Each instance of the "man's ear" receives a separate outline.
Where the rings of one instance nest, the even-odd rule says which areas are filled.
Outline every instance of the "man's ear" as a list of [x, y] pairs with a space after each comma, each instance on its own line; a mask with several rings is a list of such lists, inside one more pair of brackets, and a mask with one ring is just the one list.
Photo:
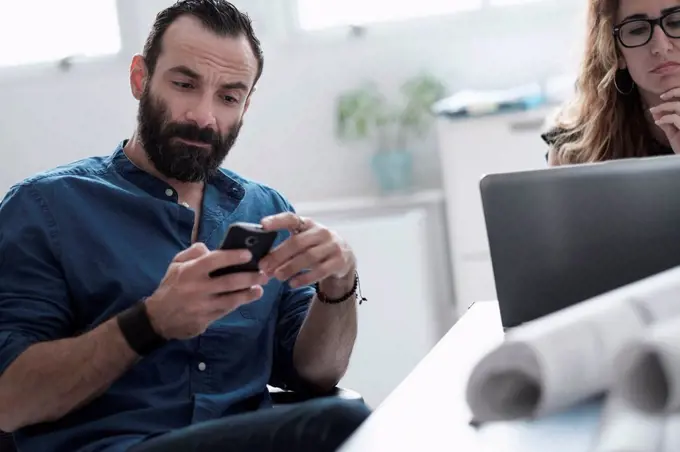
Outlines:
[[148, 82], [148, 69], [145, 61], [142, 55], [137, 54], [133, 57], [130, 68], [130, 83], [132, 94], [135, 99], [140, 100]]

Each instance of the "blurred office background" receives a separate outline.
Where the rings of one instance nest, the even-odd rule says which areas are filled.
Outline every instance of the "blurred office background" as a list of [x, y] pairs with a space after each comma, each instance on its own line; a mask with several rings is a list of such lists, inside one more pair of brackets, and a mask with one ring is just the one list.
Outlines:
[[[544, 167], [546, 149], [539, 136], [546, 119], [572, 89], [585, 29], [585, 0], [422, 0], [403, 2], [382, 0], [239, 0], [234, 3], [251, 15], [265, 51], [264, 72], [238, 141], [224, 166], [280, 189], [302, 213], [333, 226], [352, 243], [359, 257], [363, 293], [369, 300], [360, 307], [360, 335], [350, 372], [342, 383], [363, 393], [370, 404], [377, 406], [408, 374], [472, 301], [496, 297], [477, 182], [484, 173]], [[135, 127], [137, 105], [129, 91], [128, 70], [132, 55], [140, 51], [156, 12], [171, 4], [172, 0], [74, 0], [21, 2], [0, 0], [0, 158], [0, 193], [26, 176], [79, 158], [109, 154]], [[348, 141], [338, 134], [338, 117], [351, 122], [366, 116], [377, 103], [369, 84], [398, 107], [426, 104], [439, 114], [431, 117], [414, 108], [415, 122], [430, 122], [424, 133], [398, 145], [379, 146], [373, 139]], [[400, 90], [406, 82], [411, 88], [409, 98]]]

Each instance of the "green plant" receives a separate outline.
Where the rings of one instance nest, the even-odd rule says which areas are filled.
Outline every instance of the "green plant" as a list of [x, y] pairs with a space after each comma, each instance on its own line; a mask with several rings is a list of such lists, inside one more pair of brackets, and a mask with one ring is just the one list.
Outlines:
[[378, 151], [403, 150], [407, 148], [411, 139], [422, 136], [429, 130], [433, 117], [430, 109], [432, 104], [446, 95], [446, 89], [440, 81], [430, 75], [420, 75], [406, 81], [401, 88], [402, 102], [395, 104], [390, 102], [380, 91], [375, 83], [370, 82], [343, 94], [338, 98], [336, 109], [336, 134], [342, 141], [367, 140], [374, 140]]

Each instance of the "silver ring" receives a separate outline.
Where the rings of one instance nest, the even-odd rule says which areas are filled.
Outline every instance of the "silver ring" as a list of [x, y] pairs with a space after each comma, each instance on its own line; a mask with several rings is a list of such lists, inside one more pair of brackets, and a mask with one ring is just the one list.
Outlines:
[[296, 216], [298, 220], [298, 224], [296, 228], [293, 231], [294, 234], [298, 234], [304, 231], [305, 229], [306, 224], [304, 219], [298, 215], [296, 215]]

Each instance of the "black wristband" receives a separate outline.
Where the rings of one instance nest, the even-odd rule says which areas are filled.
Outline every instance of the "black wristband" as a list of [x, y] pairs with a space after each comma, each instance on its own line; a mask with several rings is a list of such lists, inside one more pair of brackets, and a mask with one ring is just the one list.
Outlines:
[[146, 310], [146, 303], [142, 300], [126, 310], [120, 313], [117, 317], [118, 324], [129, 346], [140, 356], [145, 356], [167, 343], [167, 340], [154, 331]]
[[[317, 297], [322, 303], [329, 304], [338, 304], [343, 302], [349, 299], [357, 294], [357, 290], [359, 286], [359, 278], [358, 273], [355, 273], [355, 277], [353, 287], [345, 294], [341, 297], [333, 299], [326, 296], [320, 289], [319, 283], [315, 283], [315, 288], [317, 293]], [[360, 297], [359, 303], [360, 305], [366, 298]]]

